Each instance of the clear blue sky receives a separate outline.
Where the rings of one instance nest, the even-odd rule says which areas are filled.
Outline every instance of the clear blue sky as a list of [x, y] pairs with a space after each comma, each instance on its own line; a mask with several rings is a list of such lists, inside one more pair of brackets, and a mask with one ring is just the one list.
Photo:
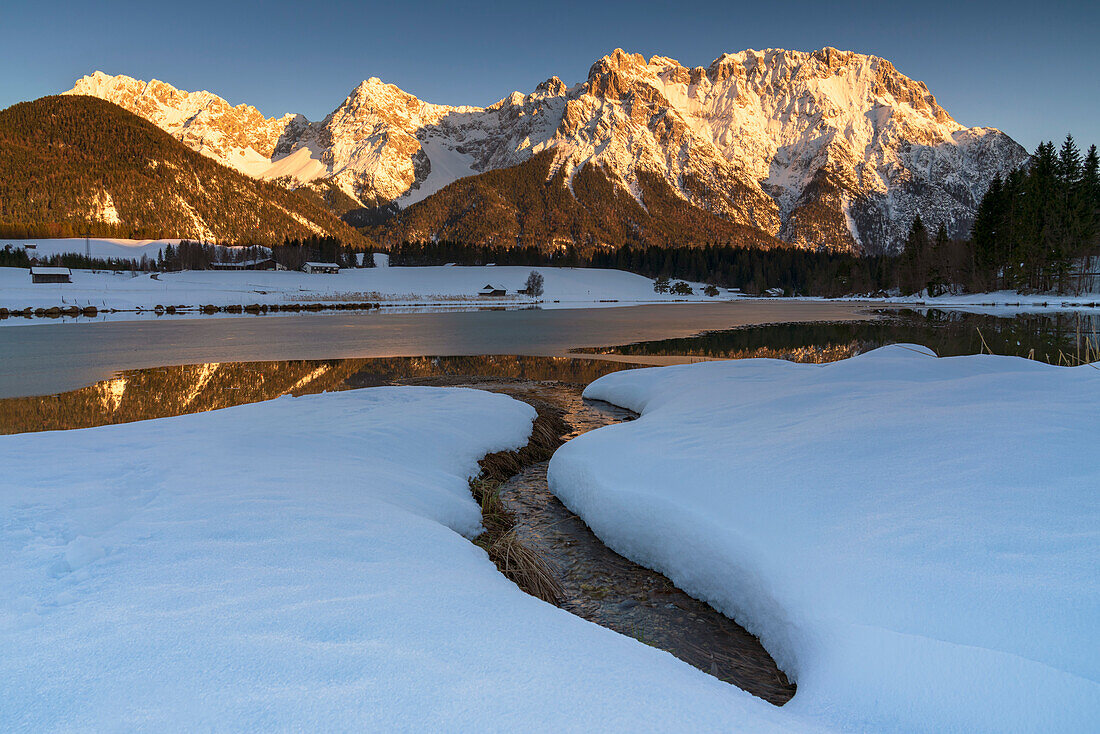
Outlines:
[[1041, 139], [1060, 139], [1070, 130], [1083, 145], [1100, 140], [1100, 3], [923, 1], [751, 3], [700, 0], [669, 3], [556, 1], [545, 3], [381, 2], [270, 1], [266, 3], [192, 2], [71, 2], [6, 2], [0, 10], [0, 107], [68, 89], [78, 77], [96, 70], [162, 80], [187, 90], [207, 89], [235, 103], [248, 102], [270, 116], [294, 111], [318, 120], [335, 108], [359, 81], [375, 75], [431, 102], [487, 105], [515, 90], [527, 91], [554, 74], [570, 84], [583, 80], [592, 61], [615, 48], [670, 56], [689, 66], [707, 65], [722, 52], [777, 47], [812, 50], [826, 45], [888, 57], [906, 75], [926, 82], [944, 107], [962, 124], [1000, 127], [1031, 150]]

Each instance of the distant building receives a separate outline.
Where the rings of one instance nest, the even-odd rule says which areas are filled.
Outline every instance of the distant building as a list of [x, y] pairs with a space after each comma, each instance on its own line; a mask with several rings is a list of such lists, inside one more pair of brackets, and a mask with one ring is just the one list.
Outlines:
[[210, 269], [219, 270], [286, 270], [285, 266], [281, 265], [272, 258], [257, 259], [239, 262], [215, 263], [210, 263]]
[[478, 291], [478, 296], [482, 297], [505, 296], [507, 290], [488, 284]]
[[30, 272], [33, 283], [71, 283], [71, 272], [69, 268], [58, 267], [31, 266]]
[[306, 273], [317, 274], [335, 274], [339, 273], [340, 267], [334, 263], [306, 262], [302, 267], [302, 271]]

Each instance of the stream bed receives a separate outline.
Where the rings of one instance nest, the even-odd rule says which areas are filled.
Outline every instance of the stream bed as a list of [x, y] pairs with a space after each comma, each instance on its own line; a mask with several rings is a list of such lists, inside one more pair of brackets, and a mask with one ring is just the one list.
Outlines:
[[[520, 542], [545, 560], [555, 572], [564, 592], [557, 605], [573, 614], [663, 650], [708, 673], [776, 705], [785, 704], [796, 690], [755, 636], [707, 604], [689, 596], [661, 574], [638, 565], [606, 547], [584, 522], [553, 495], [547, 484], [548, 460], [530, 464], [502, 485], [499, 495], [505, 510], [515, 520], [514, 530]], [[601, 401], [584, 400], [581, 396], [583, 386], [553, 381], [489, 378], [471, 379], [454, 376], [447, 378], [418, 378], [398, 380], [400, 384], [425, 384], [475, 388], [504, 393], [526, 402], [549, 404], [557, 408], [572, 431], [562, 437], [567, 441], [588, 431], [636, 417], [633, 413]]]

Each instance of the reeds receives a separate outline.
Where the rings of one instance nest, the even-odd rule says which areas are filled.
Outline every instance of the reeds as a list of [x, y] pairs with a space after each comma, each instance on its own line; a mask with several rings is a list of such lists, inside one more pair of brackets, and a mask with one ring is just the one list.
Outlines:
[[[1051, 365], [1072, 367], [1087, 365], [1096, 369], [1100, 369], [1100, 339], [1095, 340], [1087, 334], [1082, 333], [1081, 326], [1081, 320], [1077, 319], [1075, 327], [1074, 351], [1068, 354], [1065, 350], [1059, 349], [1055, 357], [1048, 353], [1044, 354], [1042, 359], [1038, 359], [1035, 349], [1031, 347], [1024, 358], [1035, 361], [1043, 361]], [[975, 327], [981, 343], [980, 354], [996, 354], [988, 345], [980, 328]]]
[[527, 593], [552, 604], [557, 604], [564, 595], [564, 590], [558, 580], [554, 571], [544, 559], [521, 542], [513, 529], [505, 532], [491, 541], [486, 548], [490, 558], [502, 573]]
[[485, 530], [474, 542], [486, 550], [490, 558], [501, 572], [524, 591], [546, 602], [556, 604], [564, 597], [564, 591], [551, 564], [521, 542], [515, 530], [515, 519], [509, 514], [500, 497], [502, 483], [519, 472], [529, 464], [548, 459], [562, 442], [561, 437], [570, 430], [556, 410], [547, 405], [536, 404], [537, 415], [527, 445], [516, 451], [496, 452], [485, 456], [479, 463], [482, 470], [481, 475], [470, 482], [471, 492], [480, 506]]

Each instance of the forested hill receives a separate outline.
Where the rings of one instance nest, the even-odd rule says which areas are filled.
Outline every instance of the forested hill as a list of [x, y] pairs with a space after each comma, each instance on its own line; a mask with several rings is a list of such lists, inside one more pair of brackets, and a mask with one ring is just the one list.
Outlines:
[[73, 236], [88, 235], [148, 238], [171, 237], [253, 244], [269, 244], [318, 234], [336, 237], [353, 246], [367, 246], [369, 241], [329, 212], [321, 201], [276, 185], [251, 179], [191, 150], [148, 121], [109, 102], [85, 96], [54, 96], [15, 105], [0, 112], [0, 229], [10, 236]]
[[[571, 182], [563, 170], [552, 173], [553, 153], [545, 150], [522, 164], [460, 179], [402, 212], [384, 225], [370, 230], [375, 239], [391, 244], [407, 241], [454, 240], [480, 246], [535, 246], [549, 253], [569, 244], [589, 253], [600, 247], [647, 246], [675, 247], [688, 243], [720, 242], [762, 248], [786, 245], [763, 230], [724, 218], [683, 200], [660, 176], [639, 173], [638, 191], [646, 206], [642, 206], [627, 189], [615, 183], [606, 168], [589, 162], [576, 170]], [[709, 193], [700, 182], [696, 182], [701, 196]]]

